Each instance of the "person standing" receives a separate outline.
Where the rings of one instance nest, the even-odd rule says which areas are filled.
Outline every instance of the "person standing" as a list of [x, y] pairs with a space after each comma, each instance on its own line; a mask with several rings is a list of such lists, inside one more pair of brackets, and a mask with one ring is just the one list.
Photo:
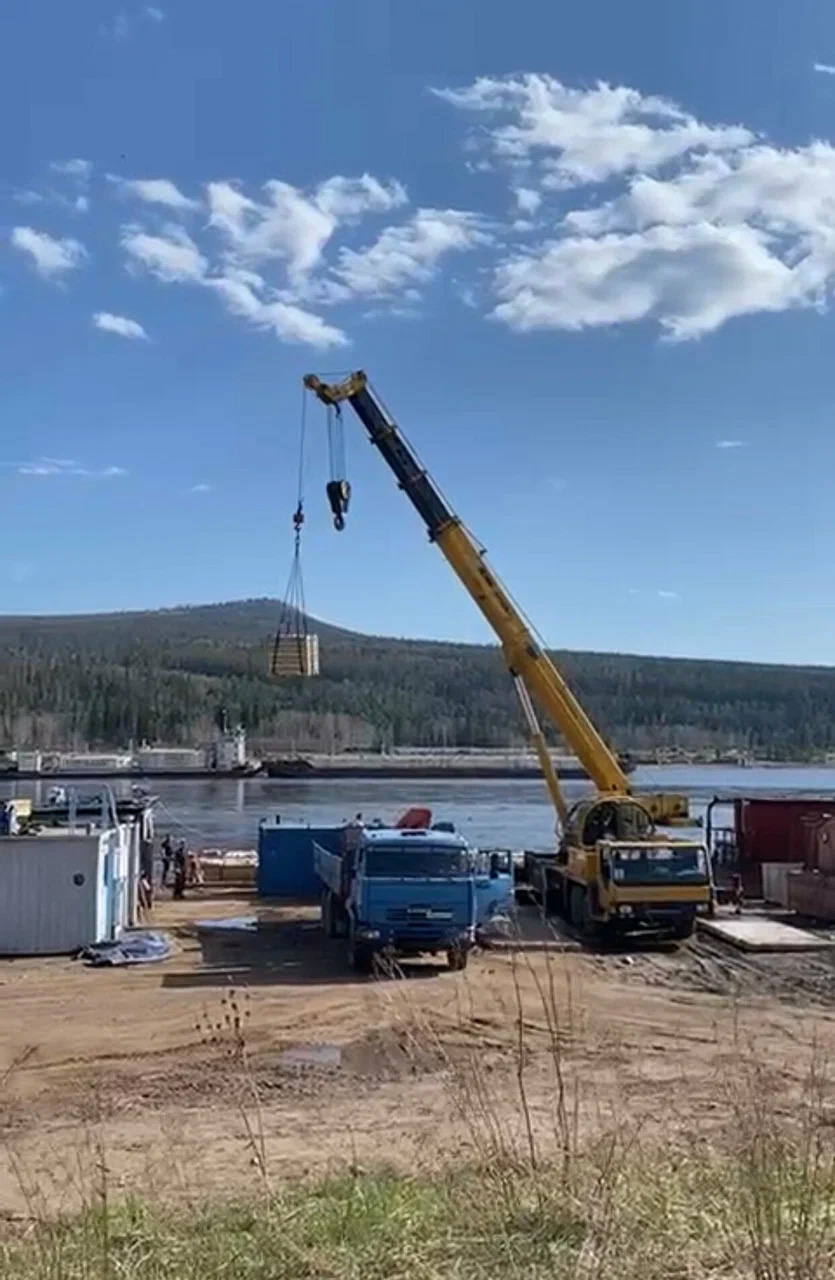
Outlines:
[[180, 839], [173, 856], [173, 897], [180, 900], [184, 897], [186, 882], [188, 856], [185, 841]]
[[170, 835], [166, 833], [161, 843], [161, 860], [162, 864], [161, 879], [162, 888], [167, 886], [173, 858], [173, 848]]

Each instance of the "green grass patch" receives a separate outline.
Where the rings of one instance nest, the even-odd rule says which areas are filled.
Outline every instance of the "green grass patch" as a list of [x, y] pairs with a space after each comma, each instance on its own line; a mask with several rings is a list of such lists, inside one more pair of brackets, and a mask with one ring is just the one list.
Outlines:
[[250, 1201], [161, 1209], [139, 1200], [95, 1207], [63, 1220], [34, 1222], [0, 1241], [0, 1275], [6, 1280], [324, 1280], [560, 1280], [581, 1277], [598, 1280], [690, 1280], [694, 1277], [754, 1277], [758, 1280], [821, 1280], [832, 1275], [835, 1256], [834, 1188], [831, 1165], [811, 1167], [799, 1151], [781, 1153], [778, 1164], [765, 1171], [743, 1158], [702, 1154], [676, 1157], [631, 1148], [607, 1153], [605, 1160], [577, 1159], [570, 1168], [464, 1170], [412, 1178], [388, 1172], [368, 1173], [310, 1185], [293, 1184], [270, 1196], [256, 1188]]

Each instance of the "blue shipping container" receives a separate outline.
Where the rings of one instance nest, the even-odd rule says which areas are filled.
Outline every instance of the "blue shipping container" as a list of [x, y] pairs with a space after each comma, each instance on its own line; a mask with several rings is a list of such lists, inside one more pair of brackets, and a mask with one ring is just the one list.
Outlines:
[[332, 852], [341, 852], [344, 827], [321, 828], [287, 825], [275, 820], [263, 820], [259, 826], [258, 847], [257, 892], [260, 897], [285, 897], [295, 899], [318, 900], [323, 888], [313, 865], [313, 841]]

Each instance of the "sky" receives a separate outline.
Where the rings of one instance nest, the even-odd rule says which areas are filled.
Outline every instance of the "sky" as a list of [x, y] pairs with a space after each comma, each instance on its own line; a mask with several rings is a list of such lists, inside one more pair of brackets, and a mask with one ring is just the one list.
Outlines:
[[[638, 0], [556, 5], [549, 0], [247, 0], [160, 0], [160, 4], [31, 0], [0, 11], [0, 109], [6, 125], [0, 173], [0, 583], [3, 613], [64, 613], [150, 608], [282, 594], [290, 569], [302, 423], [302, 375], [363, 368], [537, 630], [555, 647], [831, 665], [835, 648], [835, 432], [835, 9], [825, 0]], [[305, 413], [303, 572], [310, 613], [349, 628], [387, 634], [483, 642], [492, 637], [349, 412], [343, 422], [352, 499], [345, 532], [332, 530], [324, 491], [330, 475], [324, 409], [312, 402]]]

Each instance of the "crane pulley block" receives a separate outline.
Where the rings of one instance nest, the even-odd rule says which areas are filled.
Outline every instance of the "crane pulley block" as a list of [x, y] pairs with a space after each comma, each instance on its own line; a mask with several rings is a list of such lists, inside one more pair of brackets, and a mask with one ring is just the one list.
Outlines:
[[351, 487], [347, 479], [333, 479], [326, 484], [326, 493], [333, 516], [334, 525], [337, 531], [342, 531], [345, 527], [345, 517], [350, 503]]

